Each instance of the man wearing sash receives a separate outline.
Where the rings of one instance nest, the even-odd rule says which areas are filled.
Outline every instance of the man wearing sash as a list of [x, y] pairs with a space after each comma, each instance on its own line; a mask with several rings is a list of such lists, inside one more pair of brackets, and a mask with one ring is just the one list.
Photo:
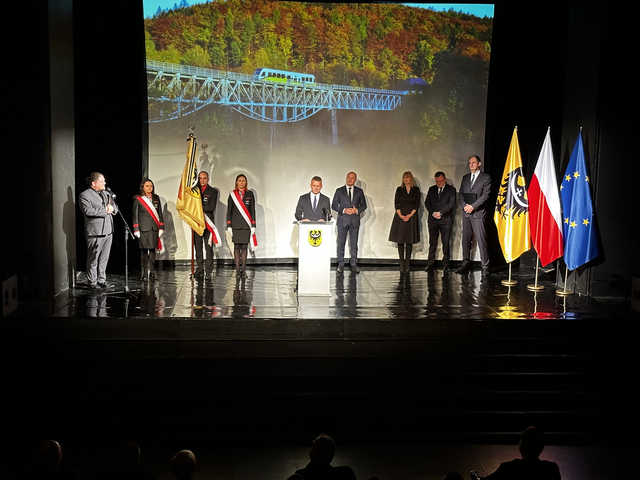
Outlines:
[[154, 265], [157, 251], [161, 253], [164, 249], [162, 238], [164, 231], [164, 224], [161, 204], [159, 196], [154, 193], [154, 184], [150, 179], [144, 178], [141, 183], [140, 188], [140, 193], [134, 197], [132, 211], [134, 236], [138, 237], [141, 259], [141, 274], [140, 279], [144, 281], [151, 280], [154, 276]]
[[[202, 278], [204, 273], [207, 280], [210, 280], [213, 269], [214, 259], [213, 245], [218, 246], [221, 242], [214, 223], [215, 217], [215, 211], [218, 200], [218, 191], [209, 185], [209, 176], [207, 171], [201, 171], [198, 176], [203, 210], [205, 217], [205, 229], [202, 236], [194, 232], [194, 237], [195, 251], [197, 267], [195, 273], [196, 278]], [[206, 253], [206, 266], [203, 257], [203, 245]]]
[[255, 213], [255, 198], [252, 191], [248, 190], [248, 185], [246, 176], [241, 174], [236, 177], [234, 190], [229, 194], [227, 212], [227, 229], [232, 229], [232, 239], [234, 246], [234, 256], [237, 278], [246, 278], [246, 271], [247, 247], [249, 246], [253, 252], [257, 247], [257, 237], [255, 231], [256, 222]]

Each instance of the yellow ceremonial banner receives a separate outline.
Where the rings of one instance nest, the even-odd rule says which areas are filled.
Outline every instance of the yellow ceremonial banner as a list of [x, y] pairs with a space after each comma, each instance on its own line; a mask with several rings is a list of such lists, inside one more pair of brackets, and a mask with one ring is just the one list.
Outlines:
[[494, 215], [494, 221], [498, 231], [498, 235], [503, 254], [508, 264], [530, 249], [529, 212], [525, 180], [522, 170], [522, 163], [517, 134], [517, 128], [515, 128], [513, 134], [497, 197]]
[[186, 162], [183, 170], [178, 192], [176, 204], [176, 209], [184, 221], [199, 235], [203, 234], [205, 227], [204, 213], [202, 207], [201, 197], [198, 182], [198, 172], [196, 162], [196, 151], [197, 143], [194, 135], [190, 133], [187, 143]]

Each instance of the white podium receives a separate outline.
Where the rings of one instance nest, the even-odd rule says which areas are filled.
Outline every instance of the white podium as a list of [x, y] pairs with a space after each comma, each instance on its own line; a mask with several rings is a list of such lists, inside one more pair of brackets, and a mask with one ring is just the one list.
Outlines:
[[307, 296], [330, 296], [330, 266], [333, 249], [334, 221], [322, 222], [309, 221], [307, 222], [297, 222], [299, 227], [298, 244], [299, 253], [298, 270], [298, 295]]

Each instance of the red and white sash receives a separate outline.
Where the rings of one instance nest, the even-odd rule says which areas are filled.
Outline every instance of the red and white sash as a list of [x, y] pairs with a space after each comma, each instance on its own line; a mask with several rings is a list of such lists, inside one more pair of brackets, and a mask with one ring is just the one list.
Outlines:
[[206, 229], [210, 232], [210, 235], [208, 241], [209, 246], [214, 246], [217, 248], [221, 246], [221, 240], [220, 235], [213, 221], [205, 213], [205, 225]]
[[236, 207], [251, 230], [251, 233], [249, 245], [252, 251], [255, 251], [258, 245], [257, 237], [255, 231], [254, 222], [246, 206], [242, 200], [240, 194], [238, 190], [234, 189], [230, 194], [230, 196], [234, 202]]
[[[156, 209], [149, 197], [140, 195], [136, 197], [152, 218], [160, 230], [164, 230], [164, 223], [160, 222], [158, 214]], [[165, 251], [163, 243], [159, 235], [156, 249], [159, 253], [163, 253]]]

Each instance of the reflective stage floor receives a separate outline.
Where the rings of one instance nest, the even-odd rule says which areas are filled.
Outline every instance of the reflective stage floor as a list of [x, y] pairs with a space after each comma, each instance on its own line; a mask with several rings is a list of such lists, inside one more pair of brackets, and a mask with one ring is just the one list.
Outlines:
[[173, 318], [212, 319], [246, 318], [267, 319], [510, 319], [565, 320], [610, 318], [628, 313], [628, 306], [615, 301], [600, 301], [576, 295], [556, 297], [554, 281], [542, 278], [538, 283], [546, 288], [537, 294], [526, 289], [526, 285], [534, 283], [533, 272], [521, 273], [514, 270], [513, 277], [519, 283], [514, 287], [504, 287], [500, 281], [506, 278], [506, 271], [483, 278], [478, 270], [462, 275], [452, 272], [415, 270], [402, 275], [396, 267], [363, 267], [359, 274], [346, 270], [342, 275], [332, 271], [329, 297], [304, 297], [296, 295], [297, 271], [295, 266], [258, 266], [248, 269], [246, 280], [240, 280], [231, 267], [218, 266], [210, 280], [193, 281], [188, 267], [157, 271], [154, 282], [144, 283], [130, 276], [125, 290], [124, 275], [109, 275], [110, 288], [98, 291], [90, 290], [81, 284], [56, 298], [52, 317]]

